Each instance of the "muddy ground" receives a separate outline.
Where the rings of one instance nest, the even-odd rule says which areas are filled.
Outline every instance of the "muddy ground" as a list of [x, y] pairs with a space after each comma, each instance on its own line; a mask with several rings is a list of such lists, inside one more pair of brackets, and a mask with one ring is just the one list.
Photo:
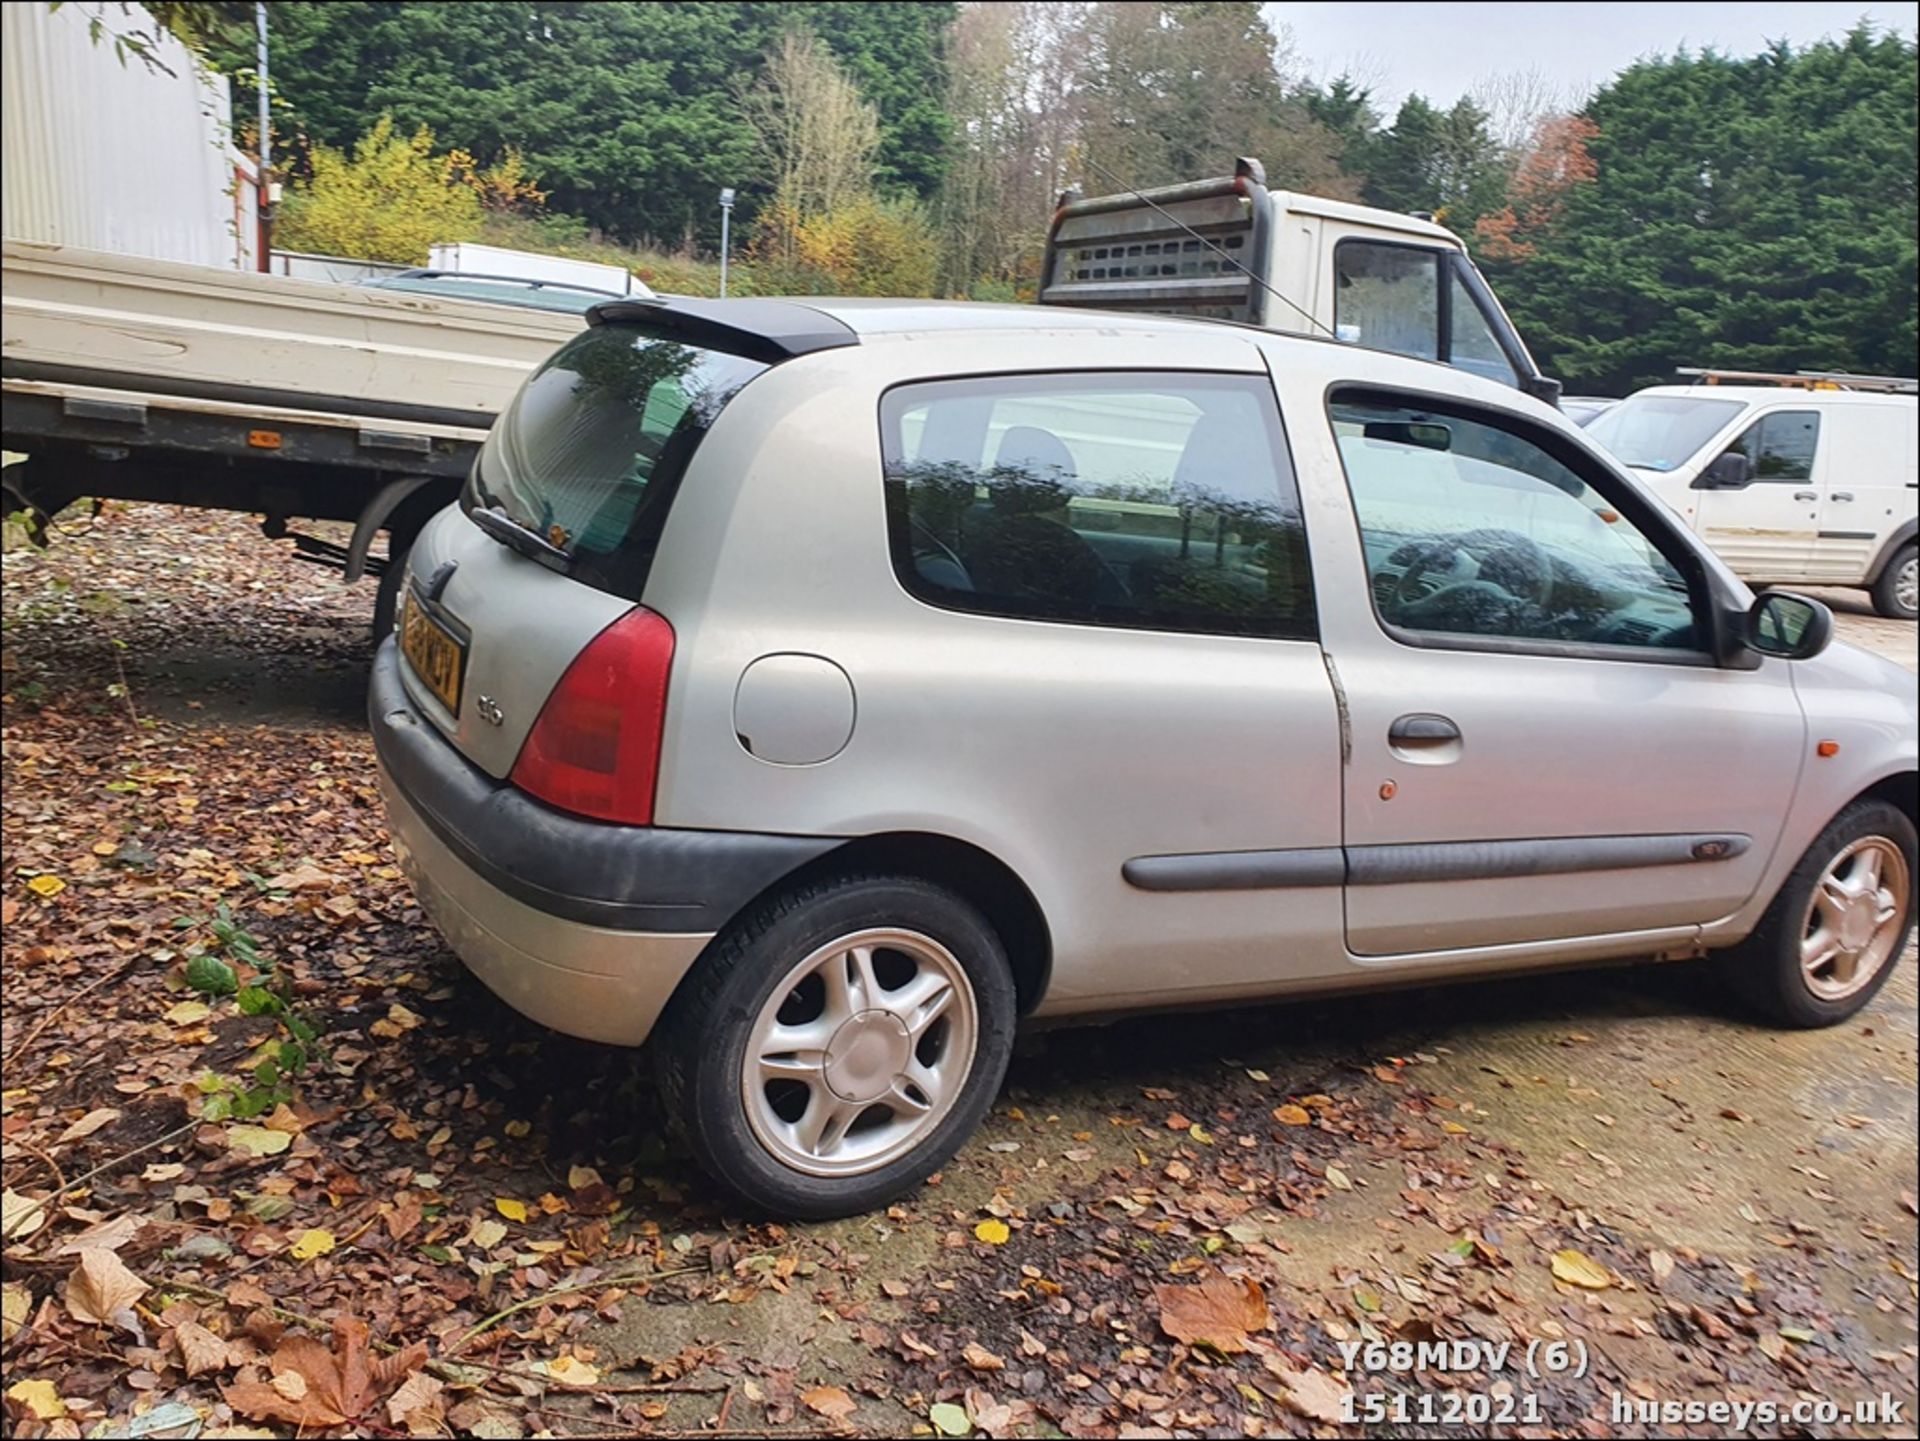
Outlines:
[[[129, 506], [66, 528], [49, 553], [10, 552], [5, 563], [6, 1185], [28, 1196], [101, 1165], [99, 1178], [58, 1196], [54, 1224], [9, 1242], [7, 1384], [47, 1381], [63, 1415], [9, 1393], [9, 1425], [39, 1435], [111, 1434], [168, 1403], [211, 1434], [294, 1435], [245, 1385], [283, 1376], [277, 1327], [321, 1331], [345, 1313], [371, 1321], [376, 1348], [425, 1343], [432, 1405], [352, 1414], [336, 1434], [859, 1434], [1129, 1435], [1484, 1434], [1469, 1406], [1513, 1408], [1512, 1435], [1725, 1435], [1725, 1422], [1647, 1422], [1623, 1403], [1899, 1400], [1897, 1422], [1760, 1420], [1753, 1435], [1911, 1435], [1916, 1405], [1916, 968], [1911, 946], [1879, 1000], [1854, 1022], [1820, 1034], [1767, 1031], [1733, 1009], [1705, 966], [1644, 966], [1048, 1032], [1026, 1042], [987, 1125], [934, 1185], [883, 1214], [812, 1227], [734, 1217], [661, 1137], [645, 1072], [627, 1054], [552, 1037], [491, 1000], [425, 925], [384, 850], [361, 706], [369, 600], [258, 537], [244, 519]], [[329, 1060], [299, 1078], [284, 1154], [244, 1153], [221, 1124], [198, 1126], [195, 1078], [227, 1069], [260, 1038], [258, 1017], [170, 1021], [185, 992], [167, 926], [226, 902], [330, 1036]], [[119, 1253], [145, 1285], [132, 1332], [82, 1320], [57, 1242], [131, 1216]], [[1505, 1369], [1370, 1371], [1343, 1363], [1342, 1342], [1513, 1341]], [[1914, 665], [1914, 632], [1834, 592], [1843, 633]], [[1337, 1424], [1348, 1391], [1400, 1409], [1365, 1427]], [[1196, 1340], [1178, 1288], [1226, 1299]], [[226, 1343], [220, 1366], [187, 1363], [188, 1326]], [[299, 1245], [319, 1228], [332, 1244], [316, 1258]]]

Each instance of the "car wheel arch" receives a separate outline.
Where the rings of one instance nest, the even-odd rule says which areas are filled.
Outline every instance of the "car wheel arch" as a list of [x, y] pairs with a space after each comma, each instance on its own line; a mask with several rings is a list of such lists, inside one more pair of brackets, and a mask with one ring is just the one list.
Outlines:
[[1045, 915], [1029, 887], [1009, 865], [978, 845], [942, 834], [910, 831], [876, 833], [852, 838], [779, 877], [739, 908], [738, 916], [754, 912], [770, 897], [842, 873], [873, 873], [916, 878], [944, 887], [978, 908], [999, 935], [1011, 964], [1020, 1015], [1030, 1014], [1045, 996], [1051, 978], [1052, 939]]

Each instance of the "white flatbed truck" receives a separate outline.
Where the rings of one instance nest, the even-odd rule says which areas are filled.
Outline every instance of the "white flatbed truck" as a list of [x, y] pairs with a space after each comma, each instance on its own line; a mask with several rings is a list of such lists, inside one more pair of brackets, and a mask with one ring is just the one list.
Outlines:
[[[288, 535], [295, 520], [339, 520], [355, 525], [347, 546], [294, 533], [302, 556], [342, 569], [347, 578], [397, 579], [400, 567], [390, 565], [429, 516], [455, 498], [489, 425], [529, 371], [586, 323], [579, 315], [378, 288], [290, 278], [10, 240], [3, 245], [4, 297], [0, 302], [0, 445], [12, 454], [4, 472], [7, 512], [24, 512], [33, 529], [78, 497], [154, 501], [261, 514], [268, 536]], [[394, 585], [382, 584], [375, 625], [390, 621]], [[372, 544], [383, 531], [389, 539], [385, 557]]]

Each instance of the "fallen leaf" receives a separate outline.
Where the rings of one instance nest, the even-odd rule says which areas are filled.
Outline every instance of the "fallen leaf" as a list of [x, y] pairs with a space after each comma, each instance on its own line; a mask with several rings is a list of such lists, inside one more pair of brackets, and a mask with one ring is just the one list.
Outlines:
[[59, 877], [51, 874], [44, 874], [35, 877], [28, 882], [28, 889], [37, 895], [49, 899], [59, 894], [66, 889], [67, 882]]
[[389, 1008], [387, 1016], [369, 1026], [369, 1033], [385, 1039], [394, 1039], [423, 1024], [423, 1018], [399, 1003], [392, 1003]]
[[1329, 1164], [1325, 1169], [1325, 1177], [1329, 1184], [1337, 1190], [1348, 1191], [1352, 1189], [1352, 1183], [1349, 1177], [1337, 1166]]
[[337, 1244], [334, 1235], [327, 1229], [314, 1228], [305, 1230], [294, 1241], [289, 1253], [297, 1260], [306, 1261], [331, 1252]]
[[517, 1223], [526, 1223], [529, 1213], [526, 1203], [518, 1199], [498, 1197], [494, 1201], [495, 1208], [501, 1216]]
[[23, 1239], [36, 1233], [46, 1222], [46, 1208], [39, 1200], [18, 1194], [10, 1189], [0, 1190], [0, 1237], [10, 1240]]
[[991, 1245], [1003, 1245], [1010, 1239], [1010, 1229], [1005, 1222], [997, 1219], [989, 1219], [979, 1222], [974, 1229], [974, 1234], [978, 1240]]
[[601, 1377], [598, 1368], [570, 1354], [564, 1354], [551, 1360], [534, 1364], [534, 1370], [566, 1385], [577, 1387], [589, 1387], [599, 1384]]
[[1675, 1259], [1671, 1254], [1661, 1250], [1655, 1250], [1649, 1253], [1649, 1264], [1656, 1286], [1663, 1287], [1675, 1270]]
[[272, 877], [265, 883], [268, 890], [289, 891], [329, 889], [337, 883], [338, 878], [309, 864], [302, 864], [294, 869]]
[[307, 1429], [344, 1425], [362, 1416], [381, 1396], [423, 1365], [428, 1351], [424, 1343], [415, 1342], [391, 1356], [368, 1359], [368, 1326], [357, 1318], [343, 1317], [335, 1319], [331, 1331], [332, 1349], [311, 1337], [297, 1336], [283, 1340], [269, 1361], [273, 1382], [243, 1381], [222, 1388], [222, 1394], [234, 1411], [255, 1420], [276, 1421]]
[[407, 1428], [410, 1435], [428, 1436], [445, 1434], [444, 1383], [422, 1371], [415, 1371], [386, 1402], [390, 1422]]
[[1284, 1401], [1292, 1410], [1311, 1420], [1330, 1425], [1337, 1425], [1348, 1419], [1346, 1406], [1349, 1388], [1318, 1368], [1309, 1367], [1303, 1371], [1294, 1371], [1277, 1357], [1268, 1357], [1265, 1364], [1285, 1389]]
[[966, 1437], [972, 1429], [972, 1420], [962, 1407], [949, 1403], [939, 1403], [932, 1406], [928, 1413], [928, 1419], [939, 1434], [949, 1437]]
[[184, 1322], [174, 1330], [174, 1337], [187, 1377], [192, 1378], [226, 1369], [231, 1364], [228, 1342], [195, 1322]]
[[195, 1000], [182, 1000], [163, 1013], [163, 1019], [177, 1026], [186, 1026], [206, 1020], [211, 1014], [211, 1009], [206, 1003]]
[[10, 1343], [26, 1324], [32, 1311], [32, 1294], [25, 1285], [17, 1282], [6, 1282], [0, 1290], [0, 1343]]
[[810, 1410], [832, 1421], [841, 1422], [852, 1416], [858, 1407], [847, 1391], [837, 1386], [818, 1386], [800, 1393], [800, 1399]]
[[264, 1157], [287, 1151], [293, 1139], [288, 1133], [250, 1124], [234, 1124], [225, 1129], [229, 1146], [257, 1157]]
[[57, 1141], [63, 1143], [88, 1136], [117, 1120], [123, 1112], [116, 1108], [98, 1108], [91, 1111], [70, 1125], [58, 1136]]
[[977, 1371], [989, 1372], [1003, 1370], [1006, 1364], [1003, 1358], [974, 1342], [970, 1342], [964, 1347], [962, 1355], [968, 1366]]
[[1246, 1351], [1249, 1335], [1268, 1329], [1271, 1323], [1264, 1292], [1257, 1282], [1244, 1278], [1213, 1276], [1195, 1285], [1157, 1285], [1154, 1289], [1160, 1308], [1160, 1326], [1170, 1336], [1189, 1345], [1204, 1345], [1224, 1354]]
[[1551, 1260], [1552, 1275], [1560, 1281], [1587, 1289], [1606, 1289], [1614, 1283], [1607, 1269], [1576, 1250], [1562, 1249], [1554, 1253]]
[[574, 1165], [569, 1167], [568, 1178], [569, 1189], [577, 1192], [591, 1186], [604, 1184], [601, 1175], [594, 1167]]
[[507, 1228], [502, 1222], [490, 1219], [482, 1218], [473, 1222], [464, 1241], [484, 1250], [490, 1250], [501, 1243], [507, 1235]]
[[108, 1324], [115, 1313], [132, 1304], [150, 1288], [129, 1270], [112, 1250], [90, 1249], [79, 1253], [78, 1263], [67, 1279], [65, 1294], [67, 1309], [79, 1321], [90, 1324]]
[[39, 1420], [50, 1421], [64, 1418], [67, 1414], [66, 1408], [55, 1384], [45, 1380], [29, 1380], [15, 1383], [6, 1390], [6, 1396], [26, 1407]]
[[1302, 1127], [1310, 1125], [1312, 1121], [1311, 1113], [1305, 1108], [1296, 1104], [1288, 1103], [1274, 1109], [1272, 1113], [1273, 1119], [1282, 1124], [1293, 1127]]

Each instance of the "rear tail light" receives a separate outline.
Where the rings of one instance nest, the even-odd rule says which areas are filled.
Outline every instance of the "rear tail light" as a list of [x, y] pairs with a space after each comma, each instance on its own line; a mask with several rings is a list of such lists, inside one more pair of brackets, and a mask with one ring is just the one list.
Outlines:
[[665, 714], [665, 703], [675, 639], [671, 625], [659, 614], [638, 606], [601, 632], [573, 661], [550, 696], [523, 745], [510, 777], [514, 785], [556, 808], [600, 819], [635, 825], [651, 825]]

